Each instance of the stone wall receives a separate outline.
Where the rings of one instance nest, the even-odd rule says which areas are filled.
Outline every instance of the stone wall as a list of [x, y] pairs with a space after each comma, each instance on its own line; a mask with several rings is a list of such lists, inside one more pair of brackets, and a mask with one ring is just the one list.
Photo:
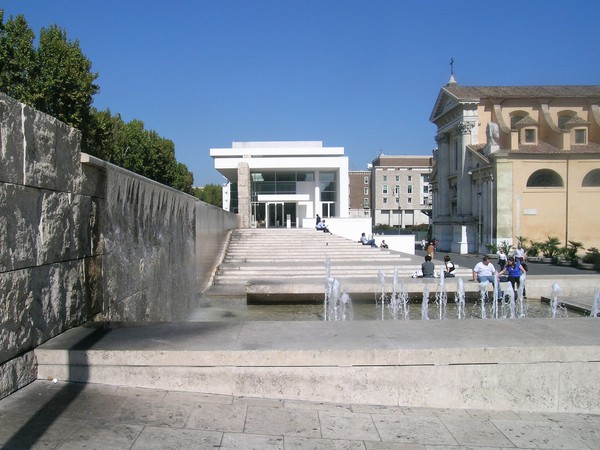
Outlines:
[[81, 153], [79, 132], [52, 117], [28, 107], [0, 93], [0, 399], [37, 377], [36, 362], [32, 350], [38, 345], [68, 329], [89, 320], [142, 321], [174, 321], [184, 319], [193, 306], [199, 292], [209, 281], [230, 229], [238, 227], [238, 216], [198, 201], [192, 197]]
[[102, 305], [100, 236], [98, 215], [99, 207], [97, 199], [82, 193], [82, 179], [80, 162], [80, 132], [0, 93], [0, 398], [36, 378], [36, 366], [32, 351], [39, 344], [69, 328], [79, 324], [101, 311]]

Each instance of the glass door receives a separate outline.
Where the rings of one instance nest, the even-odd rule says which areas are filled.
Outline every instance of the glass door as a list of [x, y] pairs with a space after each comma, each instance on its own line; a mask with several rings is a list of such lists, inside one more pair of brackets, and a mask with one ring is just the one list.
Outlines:
[[284, 207], [284, 203], [267, 203], [267, 228], [276, 228], [285, 226]]

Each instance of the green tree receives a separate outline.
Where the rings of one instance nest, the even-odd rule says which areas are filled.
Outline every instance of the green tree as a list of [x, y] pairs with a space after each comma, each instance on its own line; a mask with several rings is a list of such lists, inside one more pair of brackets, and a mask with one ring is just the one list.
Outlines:
[[174, 169], [173, 182], [172, 187], [176, 189], [180, 190], [189, 194], [193, 194], [193, 174], [188, 169], [186, 165], [182, 163], [177, 163]]
[[188, 193], [192, 192], [193, 177], [185, 165], [177, 162], [175, 155], [175, 144], [170, 140], [162, 137], [152, 130], [145, 130], [143, 121], [135, 119], [128, 123], [124, 122], [119, 114], [113, 115], [109, 110], [99, 111], [92, 107], [93, 96], [100, 90], [94, 83], [99, 74], [91, 72], [92, 64], [83, 53], [77, 40], [71, 42], [67, 37], [67, 33], [55, 25], [41, 29], [38, 48], [33, 47], [35, 36], [22, 15], [10, 19], [4, 24], [4, 11], [0, 9], [0, 90], [22, 102], [26, 103], [82, 131], [82, 147], [85, 152], [159, 182], [176, 188]]
[[35, 88], [36, 96], [33, 106], [76, 128], [84, 129], [88, 123], [93, 97], [100, 89], [94, 82], [99, 74], [91, 72], [92, 64], [81, 51], [78, 40], [68, 41], [66, 32], [55, 25], [41, 29], [37, 54], [38, 75], [36, 79]]
[[35, 36], [33, 32], [29, 27], [23, 15], [11, 18], [4, 24], [3, 19], [3, 10], [0, 10], [0, 91], [23, 102], [31, 104], [34, 98], [33, 85], [36, 69], [36, 51], [33, 43]]
[[193, 194], [202, 201], [206, 203], [214, 205], [222, 208], [222, 186], [214, 184], [208, 184], [202, 188], [193, 188]]

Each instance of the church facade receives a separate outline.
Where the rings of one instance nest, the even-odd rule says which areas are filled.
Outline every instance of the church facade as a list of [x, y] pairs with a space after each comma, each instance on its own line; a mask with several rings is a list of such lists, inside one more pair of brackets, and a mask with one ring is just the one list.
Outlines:
[[594, 206], [600, 202], [600, 86], [459, 86], [452, 76], [450, 82], [440, 90], [430, 118], [437, 128], [433, 170], [430, 181], [433, 200], [433, 235], [440, 243], [441, 249], [458, 253], [487, 253], [486, 244], [497, 244], [507, 241], [514, 245], [518, 237], [524, 237], [531, 241], [541, 242], [556, 236], [564, 246], [570, 241], [581, 242], [585, 248], [600, 247], [600, 210]]

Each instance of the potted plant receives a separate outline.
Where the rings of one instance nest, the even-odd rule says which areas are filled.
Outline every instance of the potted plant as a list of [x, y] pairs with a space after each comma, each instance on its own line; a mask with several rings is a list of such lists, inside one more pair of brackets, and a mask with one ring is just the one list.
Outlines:
[[583, 248], [582, 243], [574, 241], [568, 241], [568, 244], [560, 249], [560, 256], [562, 256], [562, 263], [577, 266], [579, 262], [577, 255], [578, 251]]
[[526, 253], [528, 261], [534, 262], [539, 260], [540, 247], [541, 243], [532, 241], [530, 245], [526, 249]]
[[498, 246], [497, 245], [493, 243], [488, 243], [490, 244], [485, 244], [485, 246], [488, 252], [487, 256], [489, 257], [487, 258], [496, 258], [498, 257], [497, 253], [498, 249]]
[[498, 248], [502, 248], [503, 249], [505, 254], [508, 255], [511, 251], [513, 247], [507, 240], [503, 240], [498, 246]]
[[561, 241], [556, 237], [552, 237], [548, 236], [548, 239], [540, 244], [540, 249], [542, 256], [541, 262], [549, 263], [558, 261], [558, 256], [560, 251], [560, 247]]
[[588, 249], [586, 253], [583, 257], [581, 262], [580, 267], [584, 269], [596, 269], [600, 268], [600, 252], [597, 247], [592, 247]]

